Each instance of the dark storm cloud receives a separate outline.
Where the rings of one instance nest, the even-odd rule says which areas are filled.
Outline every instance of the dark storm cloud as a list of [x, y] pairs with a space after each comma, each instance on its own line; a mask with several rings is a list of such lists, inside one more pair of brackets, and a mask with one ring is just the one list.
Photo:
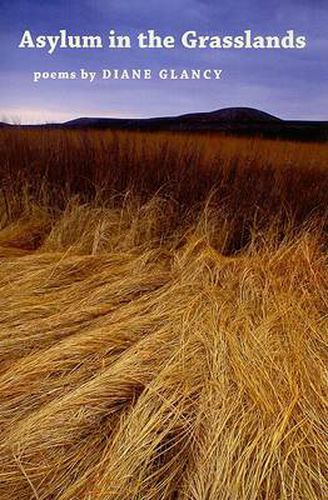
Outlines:
[[[105, 0], [58, 0], [54, 1], [36, 0], [0, 1], [0, 41], [1, 45], [0, 106], [0, 119], [5, 116], [20, 118], [24, 121], [64, 119], [80, 115], [144, 116], [179, 113], [196, 110], [208, 110], [226, 106], [242, 105], [258, 107], [286, 118], [326, 119], [327, 100], [326, 83], [328, 77], [326, 68], [328, 11], [325, 0], [303, 0], [279, 1], [247, 0], [238, 2], [210, 0], [134, 0], [109, 1]], [[102, 34], [105, 38], [110, 28], [133, 34], [152, 27], [163, 34], [173, 34], [178, 38], [186, 29], [195, 29], [201, 34], [237, 34], [248, 28], [259, 34], [283, 34], [289, 28], [308, 37], [308, 47], [303, 51], [218, 51], [177, 49], [170, 51], [131, 50], [125, 51], [59, 51], [50, 56], [44, 51], [21, 51], [17, 47], [22, 31], [28, 28], [37, 33], [56, 34], [61, 27], [75, 33]], [[225, 70], [225, 78], [220, 82], [98, 82], [91, 86], [83, 82], [44, 82], [36, 85], [31, 82], [31, 73], [35, 70], [74, 70], [84, 66], [94, 71], [106, 67], [147, 67], [158, 68], [164, 65], [170, 67], [219, 67]]]

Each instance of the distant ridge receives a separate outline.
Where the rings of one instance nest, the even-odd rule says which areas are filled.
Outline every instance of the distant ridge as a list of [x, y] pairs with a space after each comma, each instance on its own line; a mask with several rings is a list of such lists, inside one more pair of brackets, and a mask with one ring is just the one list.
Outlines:
[[[82, 117], [59, 124], [53, 124], [41, 125], [32, 127], [83, 129], [133, 130], [147, 131], [152, 132], [158, 131], [220, 133], [232, 135], [255, 136], [290, 140], [313, 141], [328, 141], [328, 122], [312, 121], [291, 121], [284, 120], [263, 111], [247, 107], [231, 107], [208, 112], [201, 112], [169, 117], [146, 118], [142, 119], [113, 118]], [[30, 126], [20, 126], [25, 128]]]
[[218, 121], [241, 123], [257, 123], [280, 122], [284, 121], [268, 113], [258, 110], [254, 108], [242, 107], [237, 107], [235, 108], [226, 108], [206, 113], [197, 113], [184, 115], [180, 118], [193, 118], [191, 119], [203, 118], [210, 121]]
[[103, 118], [91, 118], [83, 117], [65, 122], [64, 125], [69, 126], [97, 126], [123, 124], [127, 125], [157, 123], [169, 123], [190, 122], [194, 123], [198, 121], [204, 123], [222, 122], [227, 123], [262, 123], [283, 122], [283, 120], [272, 115], [254, 108], [242, 107], [236, 108], [226, 108], [209, 112], [185, 114], [174, 117], [164, 117], [140, 119], [125, 119]]

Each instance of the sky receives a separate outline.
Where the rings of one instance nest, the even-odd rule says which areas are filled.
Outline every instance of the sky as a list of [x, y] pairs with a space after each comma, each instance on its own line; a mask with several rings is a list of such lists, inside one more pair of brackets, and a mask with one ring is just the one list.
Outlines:
[[[82, 116], [97, 117], [144, 117], [177, 115], [190, 112], [209, 111], [232, 106], [254, 107], [286, 119], [328, 120], [328, 70], [327, 66], [328, 42], [328, 0], [234, 0], [53, 0], [0, 0], [0, 121], [19, 123], [61, 122]], [[142, 50], [134, 48], [127, 50], [58, 50], [50, 56], [45, 50], [18, 49], [23, 32], [28, 29], [35, 35], [57, 35], [61, 28], [72, 34], [101, 34], [105, 39], [111, 29], [134, 36], [139, 32], [153, 29], [163, 35], [173, 34], [178, 39], [186, 30], [196, 30], [199, 34], [220, 35], [237, 35], [248, 29], [259, 35], [284, 35], [286, 30], [293, 29], [297, 34], [307, 36], [308, 44], [305, 50], [189, 50], [179, 46], [173, 50]], [[222, 68], [224, 73], [221, 81], [159, 81], [105, 81], [98, 79], [92, 84], [85, 81], [44, 81], [33, 83], [33, 71], [78, 71], [82, 68], [98, 72], [105, 68], [150, 68], [156, 71], [160, 68], [173, 68], [178, 71], [184, 68]]]

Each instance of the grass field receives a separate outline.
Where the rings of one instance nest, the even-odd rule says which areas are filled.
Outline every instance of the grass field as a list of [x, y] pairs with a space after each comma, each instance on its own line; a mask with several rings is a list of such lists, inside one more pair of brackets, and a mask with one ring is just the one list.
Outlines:
[[328, 145], [202, 135], [78, 131], [2, 129], [0, 137], [0, 500], [54, 499], [183, 500], [311, 500], [327, 498], [327, 288]]

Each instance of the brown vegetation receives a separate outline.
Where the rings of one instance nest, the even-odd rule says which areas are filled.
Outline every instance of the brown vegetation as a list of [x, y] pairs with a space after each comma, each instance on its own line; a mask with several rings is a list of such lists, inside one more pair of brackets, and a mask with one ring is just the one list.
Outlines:
[[66, 131], [2, 130], [0, 136], [0, 499], [117, 499], [272, 500], [279, 499], [310, 500], [327, 498], [327, 452], [325, 439], [327, 407], [327, 208], [328, 204], [327, 145], [188, 135]]

